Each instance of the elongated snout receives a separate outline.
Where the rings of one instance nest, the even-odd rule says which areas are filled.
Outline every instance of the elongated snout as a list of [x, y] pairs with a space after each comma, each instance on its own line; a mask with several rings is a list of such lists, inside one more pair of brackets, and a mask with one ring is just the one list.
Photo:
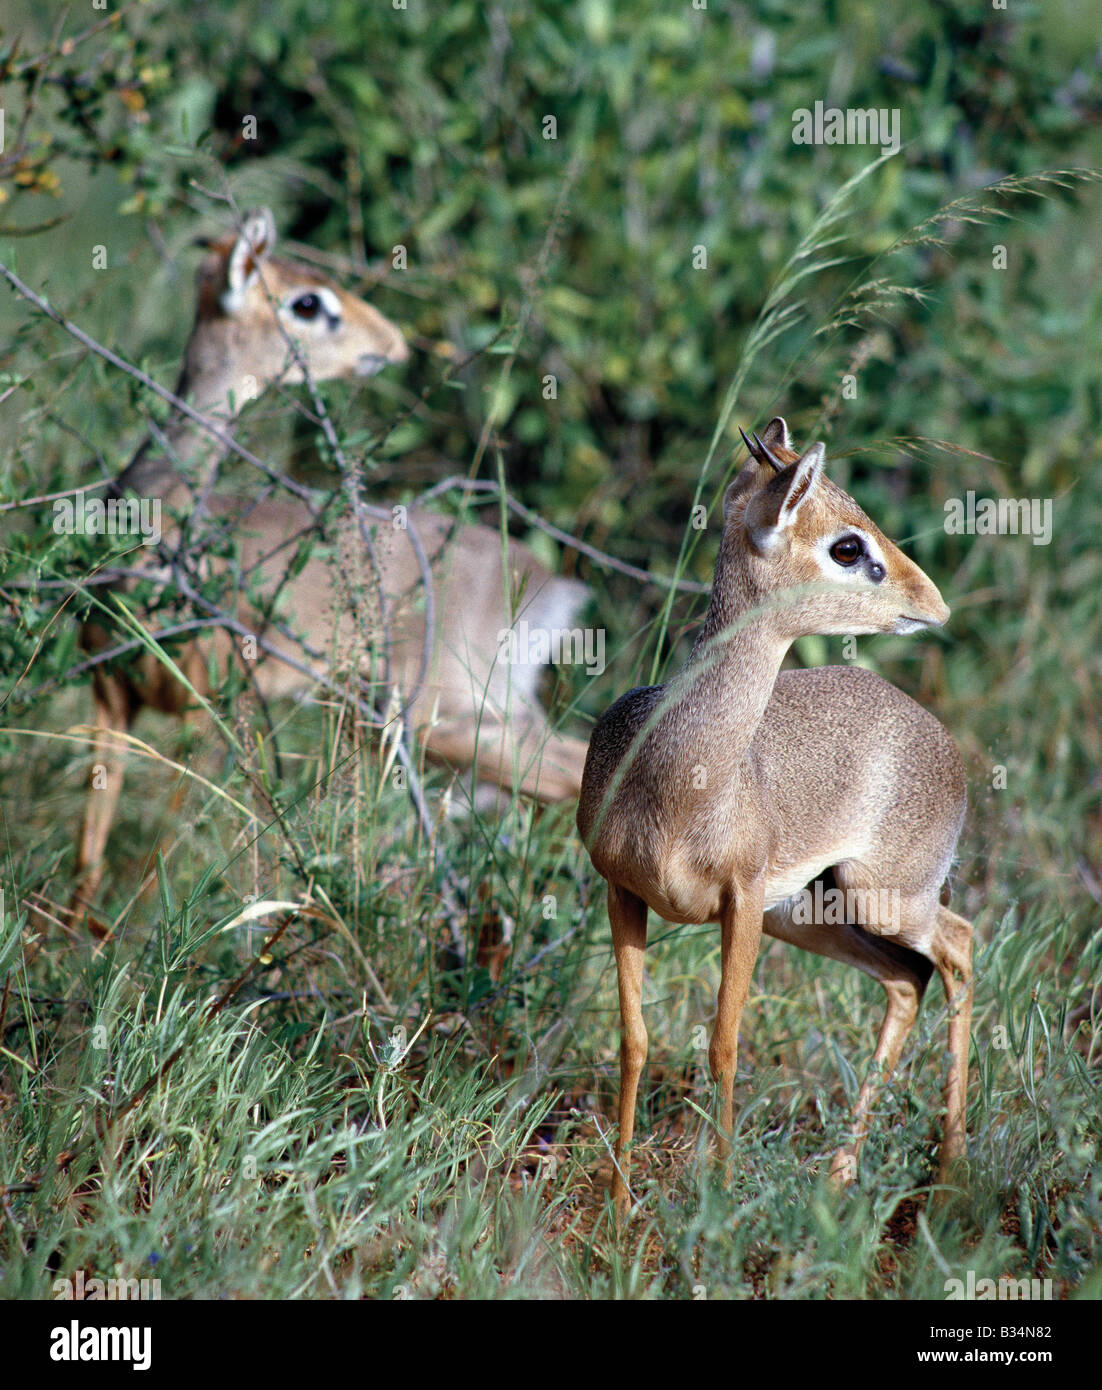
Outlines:
[[918, 566], [901, 556], [908, 569], [896, 586], [902, 590], [906, 600], [905, 608], [893, 629], [898, 634], [914, 632], [925, 626], [943, 626], [951, 614], [937, 587]]

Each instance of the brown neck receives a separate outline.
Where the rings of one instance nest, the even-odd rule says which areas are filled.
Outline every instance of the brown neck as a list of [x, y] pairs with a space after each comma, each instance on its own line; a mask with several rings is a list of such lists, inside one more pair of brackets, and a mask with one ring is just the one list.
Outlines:
[[686, 666], [672, 684], [677, 691], [678, 709], [669, 724], [691, 765], [737, 767], [747, 752], [769, 700], [791, 637], [780, 630], [775, 612], [763, 608], [761, 599], [751, 593], [744, 570], [722, 550], [717, 565], [709, 610]]
[[[133, 493], [142, 496], [156, 496], [167, 505], [182, 505], [189, 496], [198, 494], [207, 486], [227, 451], [221, 443], [193, 421], [175, 413], [159, 436], [149, 434], [111, 488], [116, 494]], [[196, 380], [185, 362], [174, 393], [203, 412], [210, 399], [221, 400], [223, 395], [216, 383]], [[232, 433], [233, 421], [222, 411], [206, 416], [225, 433]]]

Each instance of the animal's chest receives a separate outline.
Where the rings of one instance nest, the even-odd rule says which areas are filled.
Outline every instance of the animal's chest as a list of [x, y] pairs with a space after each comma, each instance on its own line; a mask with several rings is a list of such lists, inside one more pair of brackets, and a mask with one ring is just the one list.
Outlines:
[[762, 891], [765, 910], [801, 891], [839, 856], [823, 843], [796, 845], [790, 824], [785, 835], [777, 835], [754, 798], [744, 791], [714, 801], [706, 814], [685, 816], [677, 827], [638, 820], [623, 828], [617, 877], [667, 921], [691, 923], [716, 922], [741, 893]]
[[726, 895], [720, 891], [716, 880], [697, 874], [676, 873], [668, 875], [661, 887], [652, 887], [647, 904], [663, 919], [670, 922], [698, 924], [717, 921], [721, 918]]
[[640, 879], [649, 889], [644, 895], [654, 911], [670, 922], [701, 923], [719, 920], [727, 904], [745, 883], [757, 877], [766, 849], [735, 798], [714, 800], [706, 814], [687, 817], [676, 830], [665, 829], [645, 865], [640, 865]]

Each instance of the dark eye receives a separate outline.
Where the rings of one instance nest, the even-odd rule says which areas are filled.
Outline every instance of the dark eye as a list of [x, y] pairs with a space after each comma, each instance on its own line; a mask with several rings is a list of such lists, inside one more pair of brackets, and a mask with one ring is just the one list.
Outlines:
[[863, 553], [863, 546], [858, 538], [851, 536], [840, 538], [832, 547], [830, 551], [831, 558], [841, 565], [846, 566], [851, 566], [859, 560]]
[[316, 318], [322, 308], [320, 297], [313, 293], [307, 293], [299, 296], [292, 302], [291, 307], [293, 313], [299, 318], [305, 321], [310, 321]]

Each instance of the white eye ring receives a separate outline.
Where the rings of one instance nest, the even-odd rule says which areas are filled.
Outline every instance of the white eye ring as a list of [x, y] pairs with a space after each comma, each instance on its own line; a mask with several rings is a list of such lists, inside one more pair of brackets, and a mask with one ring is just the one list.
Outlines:
[[284, 300], [284, 309], [297, 324], [314, 324], [323, 318], [331, 331], [341, 323], [342, 313], [340, 300], [330, 288], [323, 286], [303, 286], [291, 292]]
[[[875, 584], [881, 583], [887, 576], [887, 564], [879, 545], [867, 532], [853, 524], [831, 536], [824, 537], [816, 542], [815, 548], [819, 566], [824, 576], [832, 581], [849, 582], [851, 578], [856, 582], [870, 581]], [[835, 551], [844, 544], [848, 547], [851, 542], [859, 546], [858, 553], [851, 558], [836, 555]]]

